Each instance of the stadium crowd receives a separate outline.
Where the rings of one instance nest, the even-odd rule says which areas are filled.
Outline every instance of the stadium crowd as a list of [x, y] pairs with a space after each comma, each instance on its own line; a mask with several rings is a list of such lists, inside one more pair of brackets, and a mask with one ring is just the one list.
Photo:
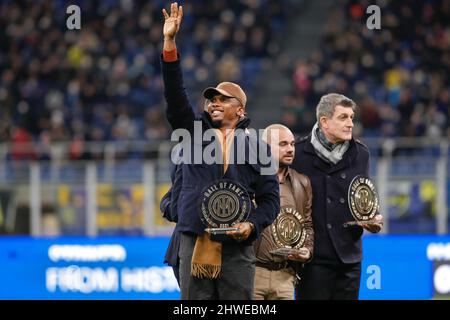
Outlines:
[[[160, 35], [162, 26], [161, 10], [168, 2], [161, 0], [143, 1], [121, 0], [83, 1], [1, 1], [0, 40], [2, 44], [0, 54], [0, 142], [12, 142], [12, 159], [47, 159], [49, 146], [58, 142], [70, 142], [70, 159], [86, 158], [83, 146], [85, 142], [105, 141], [154, 140], [169, 137], [168, 127], [163, 115], [164, 105], [162, 101], [163, 93], [159, 59], [161, 51]], [[205, 87], [226, 79], [241, 83], [250, 90], [253, 84], [254, 76], [268, 57], [276, 55], [283, 25], [292, 8], [302, 0], [269, 1], [265, 0], [200, 1], [192, 0], [184, 4], [186, 13], [184, 35], [180, 38], [179, 46], [182, 53], [186, 81], [192, 92], [197, 92]], [[75, 3], [81, 8], [81, 30], [68, 30], [66, 26], [66, 7]], [[40, 150], [33, 150], [27, 143], [38, 145]], [[201, 99], [198, 95], [191, 99]]]
[[[308, 133], [315, 121], [314, 109], [319, 97], [328, 92], [338, 92], [353, 98], [359, 104], [361, 111], [356, 123], [356, 134], [366, 137], [450, 137], [450, 0], [363, 1], [337, 1], [324, 30], [320, 45], [307, 60], [298, 60], [286, 73], [292, 80], [292, 93], [284, 99], [284, 107], [283, 122], [299, 133]], [[381, 29], [371, 29], [364, 27], [370, 15], [365, 9], [372, 4], [380, 5], [381, 16]]]
[[[167, 139], [169, 131], [163, 115], [164, 105], [159, 60], [161, 51], [160, 32], [162, 27], [161, 10], [168, 3], [162, 0], [142, 1], [123, 0], [77, 1], [81, 9], [81, 30], [68, 30], [66, 26], [66, 8], [73, 2], [63, 0], [21, 1], [1, 1], [0, 16], [0, 142], [11, 142], [12, 159], [49, 159], [49, 145], [59, 142], [70, 144], [70, 159], [92, 157], [83, 151], [85, 142], [148, 140]], [[284, 109], [281, 121], [299, 134], [307, 133], [315, 122], [314, 109], [319, 97], [327, 92], [339, 92], [353, 98], [362, 109], [356, 123], [356, 134], [367, 137], [418, 136], [441, 137], [450, 135], [450, 0], [375, 1], [382, 11], [380, 31], [363, 27], [369, 15], [365, 11], [369, 1], [340, 0], [335, 3], [335, 7], [326, 23], [320, 45], [307, 60], [298, 60], [286, 70], [286, 76], [292, 78], [292, 92], [279, 101]], [[226, 0], [208, 1], [193, 0], [184, 4], [186, 12], [184, 33], [179, 42], [179, 50], [183, 55], [183, 66], [189, 91], [195, 94], [191, 98], [201, 107], [201, 89], [224, 80], [234, 81], [244, 85], [251, 99], [256, 74], [273, 60], [279, 52], [285, 25], [296, 8], [303, 0]], [[38, 151], [28, 147], [26, 142], [39, 146]]]

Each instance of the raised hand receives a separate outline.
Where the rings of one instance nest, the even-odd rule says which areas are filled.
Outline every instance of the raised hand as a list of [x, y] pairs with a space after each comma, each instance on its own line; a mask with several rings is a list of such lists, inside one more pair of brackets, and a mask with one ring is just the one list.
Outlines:
[[181, 23], [183, 15], [183, 10], [182, 5], [178, 6], [177, 2], [173, 2], [175, 3], [171, 3], [170, 16], [165, 9], [161, 9], [164, 16], [165, 22], [164, 21], [163, 31], [164, 39], [173, 41], [180, 28]]

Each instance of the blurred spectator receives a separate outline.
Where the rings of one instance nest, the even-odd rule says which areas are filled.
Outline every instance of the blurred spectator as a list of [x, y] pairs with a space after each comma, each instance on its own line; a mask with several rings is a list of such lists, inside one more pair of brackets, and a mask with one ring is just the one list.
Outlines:
[[[315, 51], [307, 61], [299, 61], [292, 69], [292, 94], [305, 101], [305, 109], [310, 110], [315, 107], [319, 96], [327, 92], [336, 92], [355, 97], [361, 109], [361, 115], [356, 124], [364, 136], [427, 136], [435, 138], [450, 136], [450, 96], [448, 88], [450, 84], [450, 0], [423, 1], [413, 0], [376, 2], [381, 8], [382, 18], [380, 30], [370, 30], [364, 27], [369, 14], [365, 14], [369, 1], [342, 0], [337, 2], [335, 8], [330, 15], [319, 49]], [[307, 125], [310, 130], [315, 120]]]
[[[82, 17], [81, 30], [66, 30], [66, 7], [74, 3], [67, 0], [26, 1], [4, 1], [0, 2], [0, 40], [2, 44], [0, 51], [0, 136], [3, 141], [15, 141], [14, 157], [20, 159], [37, 157], [48, 160], [51, 156], [48, 145], [57, 142], [70, 142], [70, 159], [89, 158], [100, 159], [103, 155], [102, 145], [83, 151], [84, 145], [89, 142], [116, 141], [121, 150], [128, 140], [167, 139], [169, 132], [161, 111], [164, 107], [159, 62], [161, 50], [160, 36], [161, 30], [161, 9], [169, 3], [161, 0], [149, 1], [139, 0], [133, 1], [113, 0], [96, 2], [79, 1]], [[260, 65], [259, 60], [276, 54], [282, 29], [288, 15], [299, 1], [262, 1], [258, 0], [204, 1], [194, 0], [184, 3], [187, 27], [180, 43], [180, 49], [185, 55], [186, 82], [189, 86], [201, 88], [215, 84], [225, 78], [238, 82], [248, 88], [252, 87], [253, 75]], [[45, 150], [40, 156], [17, 149], [20, 142], [40, 142]], [[19, 127], [19, 118], [34, 119]]]
[[33, 160], [37, 157], [34, 149], [34, 145], [32, 143], [32, 138], [31, 134], [27, 131], [26, 126], [22, 123], [18, 123], [12, 133], [12, 137], [11, 143], [12, 141], [11, 154], [12, 160]]

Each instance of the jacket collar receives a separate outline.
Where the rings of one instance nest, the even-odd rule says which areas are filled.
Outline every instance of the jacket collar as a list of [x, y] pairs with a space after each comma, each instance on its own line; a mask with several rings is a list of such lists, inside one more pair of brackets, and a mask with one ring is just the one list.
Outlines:
[[[294, 196], [294, 199], [297, 210], [303, 215], [304, 213], [303, 209], [305, 205], [304, 201], [305, 199], [300, 195], [304, 194], [305, 190], [300, 181], [300, 173], [289, 167], [287, 177], [288, 175], [291, 184], [292, 192]], [[299, 209], [302, 208], [301, 210]]]
[[283, 181], [279, 181], [280, 184], [282, 184], [286, 182], [286, 181], [291, 179], [290, 174], [291, 169], [289, 167], [285, 168], [285, 169], [283, 173]]
[[313, 165], [323, 171], [329, 174], [343, 169], [351, 166], [352, 163], [357, 156], [358, 152], [355, 142], [353, 138], [350, 141], [349, 149], [347, 151], [344, 155], [341, 161], [340, 161], [335, 165], [330, 164], [321, 159], [316, 153], [314, 148], [310, 141], [311, 141], [311, 134], [305, 139], [307, 140], [303, 148], [305, 152], [315, 156], [313, 161]]

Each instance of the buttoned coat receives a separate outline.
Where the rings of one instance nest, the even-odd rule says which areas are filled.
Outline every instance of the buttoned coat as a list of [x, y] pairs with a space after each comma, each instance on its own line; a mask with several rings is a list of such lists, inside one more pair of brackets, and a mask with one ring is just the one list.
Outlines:
[[359, 175], [369, 176], [369, 149], [358, 140], [352, 139], [348, 149], [341, 160], [335, 165], [326, 162], [317, 155], [311, 142], [311, 135], [297, 140], [294, 162], [292, 168], [308, 176], [312, 185], [313, 197], [312, 212], [315, 241], [314, 242], [314, 257], [312, 262], [321, 263], [354, 263], [362, 261], [362, 244], [361, 237], [363, 233], [362, 227], [356, 226], [345, 226], [346, 222], [355, 220], [350, 212], [348, 200], [348, 191], [353, 178]]

